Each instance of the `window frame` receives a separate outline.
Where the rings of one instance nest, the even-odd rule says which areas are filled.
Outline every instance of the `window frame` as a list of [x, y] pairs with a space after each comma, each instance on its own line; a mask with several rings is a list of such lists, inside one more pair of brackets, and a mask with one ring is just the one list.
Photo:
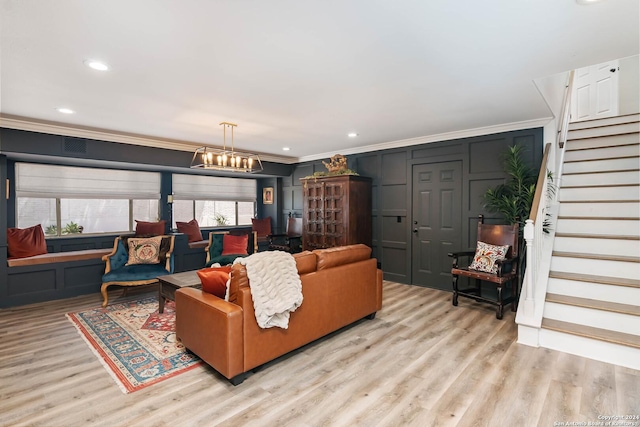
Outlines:
[[[55, 225], [56, 234], [45, 234], [46, 238], [66, 238], [93, 235], [104, 235], [133, 232], [135, 228], [134, 214], [137, 200], [149, 203], [148, 207], [140, 206], [147, 212], [147, 220], [152, 221], [161, 217], [162, 207], [162, 179], [161, 172], [153, 171], [141, 171], [133, 169], [99, 168], [28, 162], [15, 162], [14, 177], [16, 183], [14, 200], [15, 226], [32, 226], [36, 224], [21, 224], [21, 220], [29, 223], [36, 216], [22, 215], [20, 199], [47, 200], [55, 202], [55, 220], [50, 213], [47, 218], [41, 218], [52, 222], [48, 226]], [[123, 203], [117, 203], [119, 212], [118, 221], [122, 226], [126, 220], [128, 230], [97, 231], [63, 234], [63, 206], [66, 200], [85, 201], [97, 200], [106, 201], [126, 201], [127, 214], [125, 218], [124, 212], [125, 208]], [[109, 211], [96, 211], [101, 215]], [[153, 209], [148, 210], [149, 207], [158, 209], [154, 214]], [[94, 204], [90, 209], [96, 209]], [[150, 202], [155, 202], [155, 207]]]

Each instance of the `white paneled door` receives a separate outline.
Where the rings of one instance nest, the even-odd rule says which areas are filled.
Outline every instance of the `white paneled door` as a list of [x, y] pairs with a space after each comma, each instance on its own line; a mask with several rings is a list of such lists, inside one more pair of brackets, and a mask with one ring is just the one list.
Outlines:
[[571, 108], [572, 121], [575, 122], [615, 116], [618, 114], [618, 80], [619, 70], [618, 61], [616, 60], [576, 70], [575, 77]]

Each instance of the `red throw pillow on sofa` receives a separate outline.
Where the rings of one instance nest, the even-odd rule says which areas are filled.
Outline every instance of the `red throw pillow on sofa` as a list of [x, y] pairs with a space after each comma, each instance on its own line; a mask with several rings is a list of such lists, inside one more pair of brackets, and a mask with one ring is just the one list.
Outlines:
[[223, 246], [222, 255], [248, 255], [247, 249], [248, 241], [248, 235], [241, 235], [237, 236], [235, 235], [225, 234], [223, 238]]
[[224, 266], [226, 267], [212, 268], [207, 268], [196, 271], [202, 283], [202, 291], [218, 296], [221, 300], [225, 298], [227, 281], [229, 280], [231, 270], [231, 266]]
[[7, 242], [8, 258], [23, 258], [47, 253], [47, 249], [46, 242], [43, 230], [40, 224], [25, 229], [13, 228], [7, 228]]
[[192, 219], [191, 221], [187, 222], [176, 222], [176, 225], [179, 232], [188, 235], [188, 242], [194, 242], [203, 240], [199, 225], [196, 219]]
[[147, 235], [163, 235], [165, 232], [165, 225], [166, 221], [162, 220], [157, 222], [148, 222], [136, 220], [136, 227], [135, 234], [136, 236]]

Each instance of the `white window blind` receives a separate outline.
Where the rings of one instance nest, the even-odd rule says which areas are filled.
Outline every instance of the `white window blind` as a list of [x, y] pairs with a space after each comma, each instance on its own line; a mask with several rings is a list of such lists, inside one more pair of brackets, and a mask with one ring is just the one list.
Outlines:
[[63, 166], [22, 163], [16, 163], [16, 196], [21, 197], [46, 198], [81, 198], [104, 199], [160, 199], [160, 174], [155, 172], [147, 172], [90, 168]]
[[207, 176], [178, 174], [173, 174], [172, 178], [173, 192], [174, 199], [179, 200], [207, 200], [256, 202], [256, 197], [257, 186], [256, 179], [228, 178]]

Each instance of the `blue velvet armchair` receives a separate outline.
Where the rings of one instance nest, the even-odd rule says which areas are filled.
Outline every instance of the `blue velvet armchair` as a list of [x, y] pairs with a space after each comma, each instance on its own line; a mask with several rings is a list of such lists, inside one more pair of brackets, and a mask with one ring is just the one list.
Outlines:
[[114, 247], [111, 253], [102, 258], [105, 263], [105, 273], [102, 277], [101, 293], [103, 297], [102, 307], [106, 307], [108, 303], [108, 297], [107, 288], [112, 285], [117, 285], [127, 287], [151, 284], [157, 282], [157, 277], [163, 275], [172, 274], [174, 271], [174, 257], [172, 256], [174, 247], [174, 236], [166, 236], [162, 236], [160, 247], [159, 263], [126, 265], [129, 259], [129, 254], [127, 242], [130, 237], [117, 237], [114, 243]]
[[224, 234], [229, 234], [228, 230], [219, 232], [211, 232], [209, 235], [209, 243], [205, 250], [207, 255], [206, 260], [206, 267], [208, 267], [215, 263], [219, 263], [221, 265], [225, 265], [232, 264], [235, 259], [239, 257], [244, 257], [254, 253], [258, 252], [258, 237], [256, 231], [249, 231], [248, 234], [246, 254], [234, 254], [222, 255], [223, 249]]

